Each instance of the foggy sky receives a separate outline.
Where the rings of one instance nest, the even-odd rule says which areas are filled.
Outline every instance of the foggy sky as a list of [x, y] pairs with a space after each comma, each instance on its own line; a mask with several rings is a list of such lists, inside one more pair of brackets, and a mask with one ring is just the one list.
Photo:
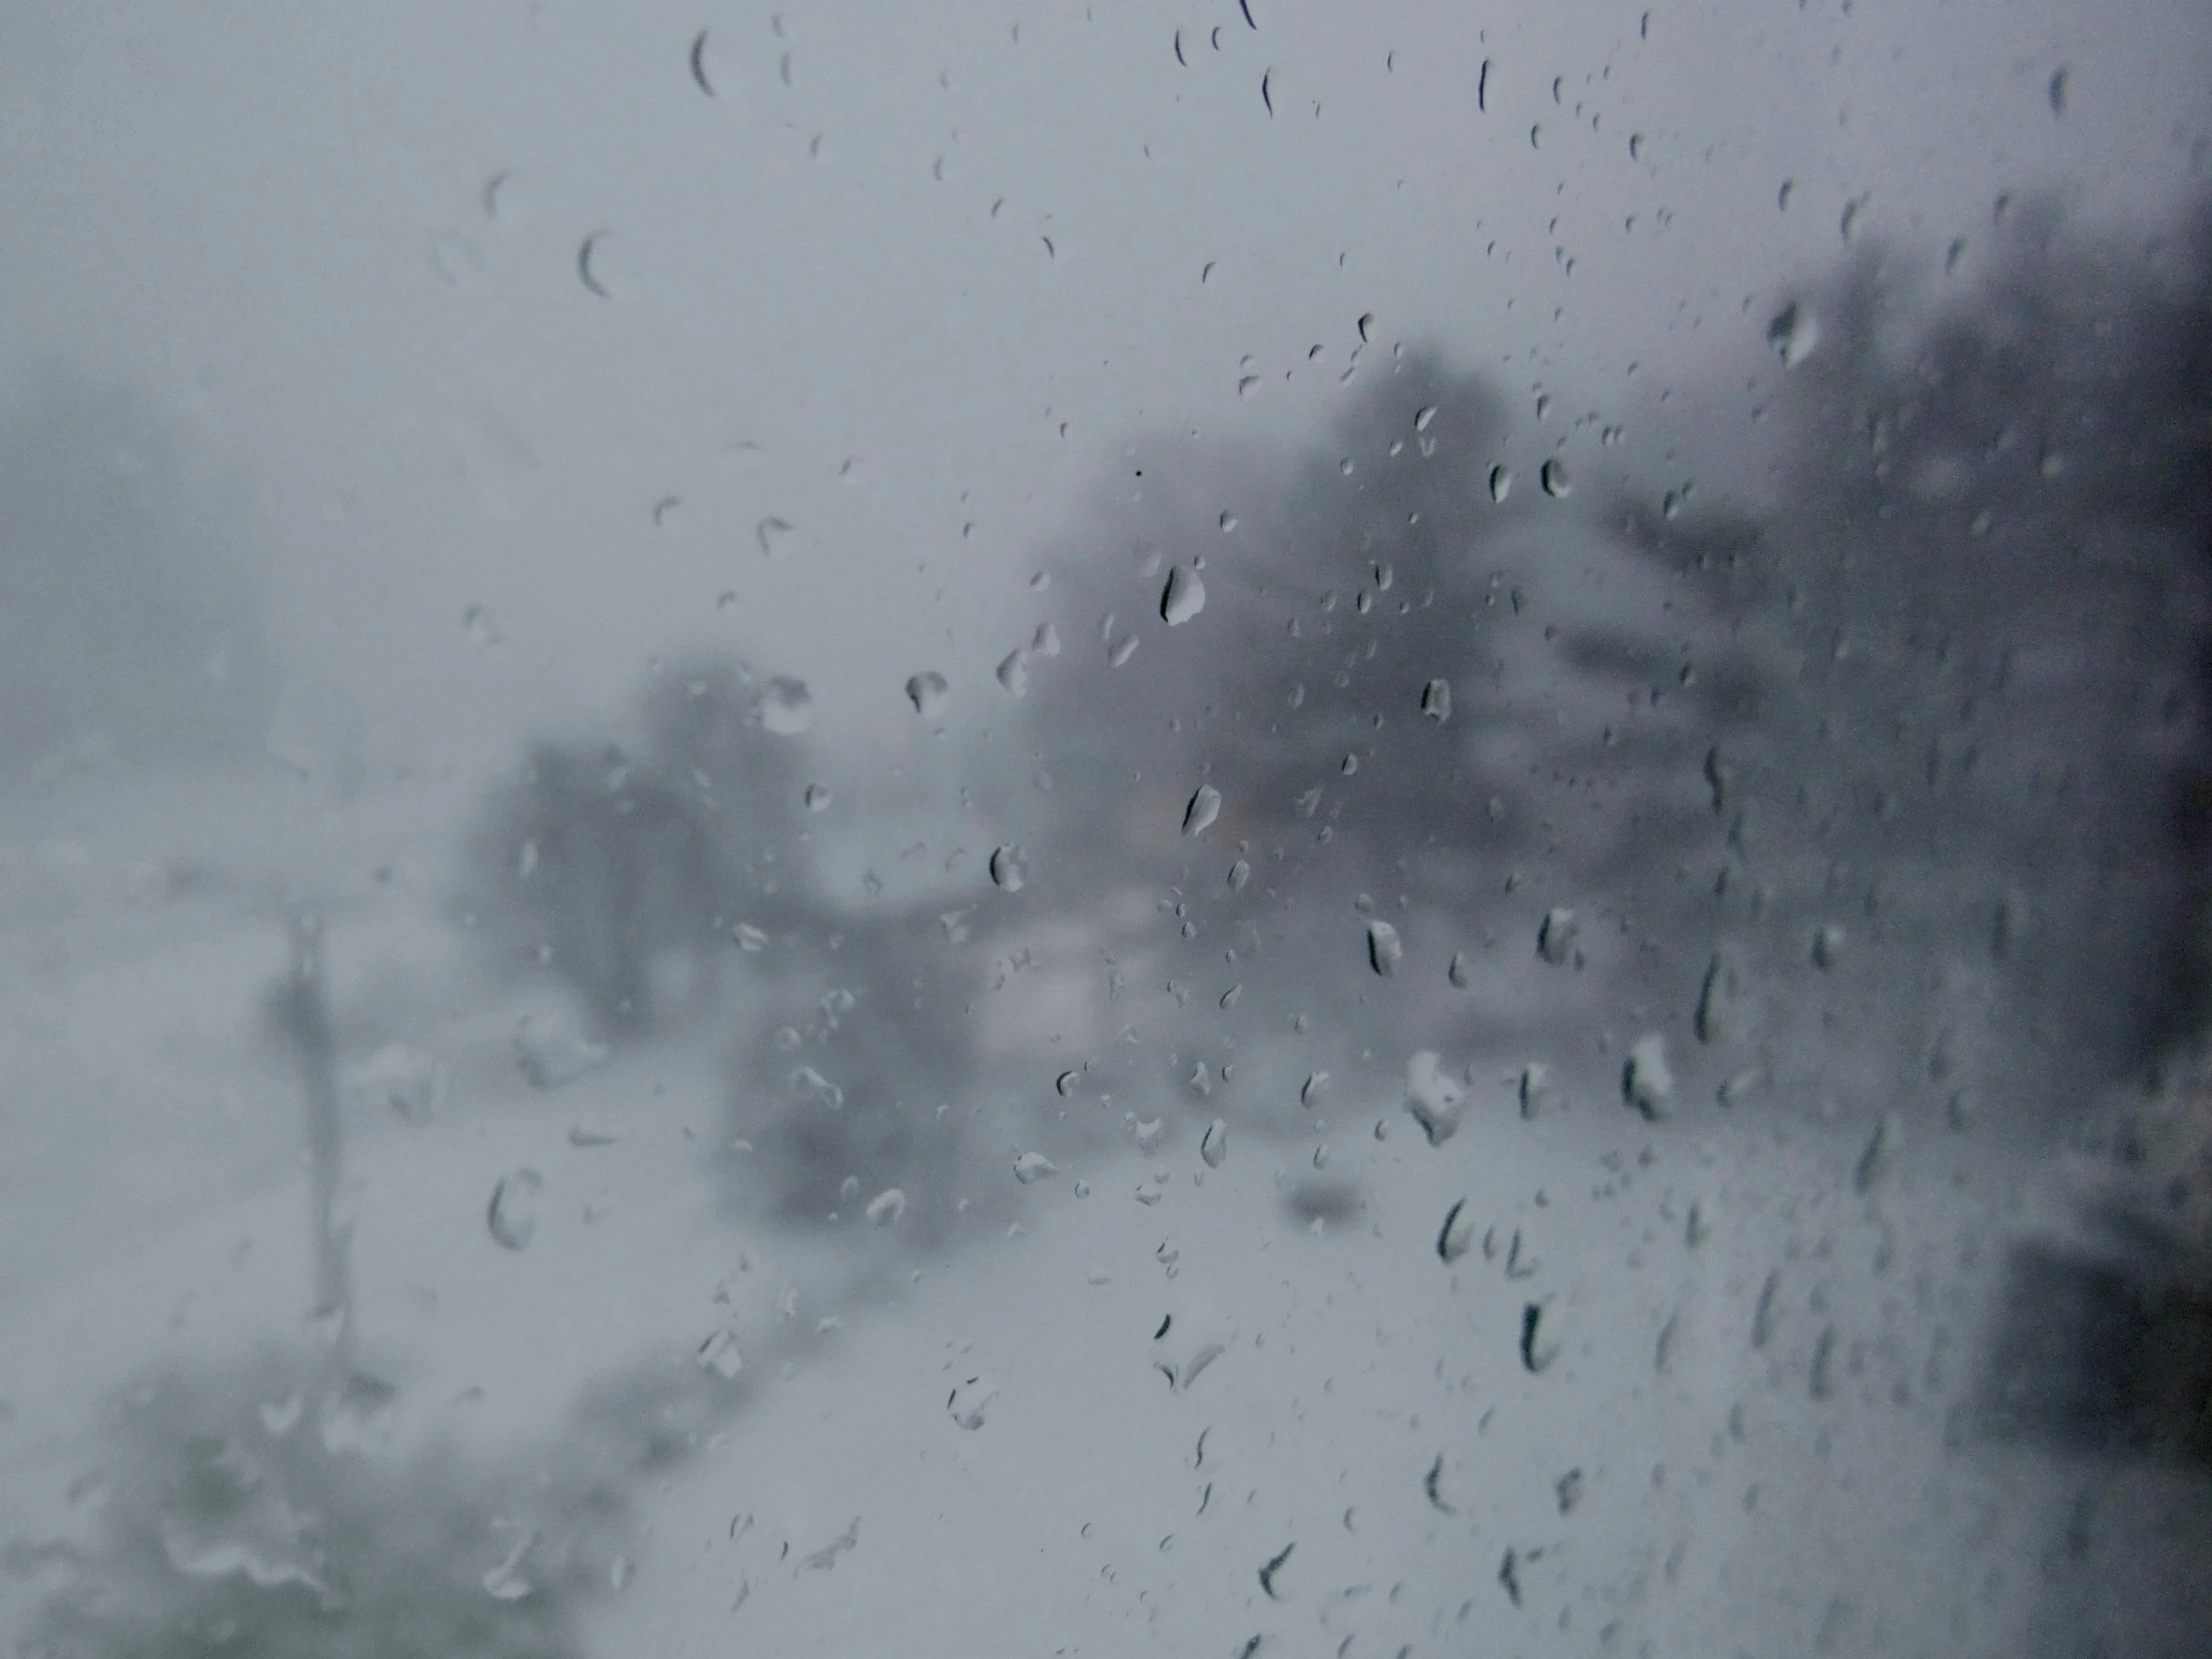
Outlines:
[[[920, 742], [898, 688], [918, 668], [952, 678], [959, 722], [1007, 717], [987, 667], [1053, 607], [1023, 581], [1034, 551], [1136, 436], [1155, 430], [1251, 439], [1315, 426], [1374, 313], [1366, 373], [1399, 340], [1437, 339], [1520, 399], [1518, 444], [1594, 452], [1597, 426], [1694, 377], [1775, 372], [1759, 341], [1774, 295], [1842, 250], [1841, 225], [1936, 256], [1955, 237], [1983, 247], [1995, 195], [2051, 187], [2089, 224], [2148, 217], [2204, 178], [2212, 19], [2186, 0], [2095, 7], [2046, 4], [1376, 5], [1218, 3], [1077, 5], [415, 4], [15, 6], [0, 27], [0, 379], [13, 395], [50, 362], [138, 389], [258, 503], [239, 533], [266, 582], [277, 650], [360, 700], [380, 757], [432, 763], [498, 752], [518, 721], [596, 707], [634, 683], [655, 653], [720, 640], [813, 685], [819, 737]], [[578, 245], [597, 232], [600, 297], [578, 277]], [[711, 98], [694, 83], [687, 54], [703, 26]], [[793, 526], [775, 563], [756, 538], [767, 518]], [[1533, 425], [1536, 391], [1559, 394], [1547, 426]], [[478, 605], [501, 644], [461, 625]]]

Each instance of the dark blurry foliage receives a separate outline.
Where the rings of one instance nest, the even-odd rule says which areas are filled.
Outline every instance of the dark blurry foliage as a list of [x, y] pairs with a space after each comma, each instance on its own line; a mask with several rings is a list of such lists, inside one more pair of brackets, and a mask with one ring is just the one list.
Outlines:
[[955, 1212], [960, 1090], [972, 1071], [965, 979], [934, 912], [839, 904], [826, 894], [806, 840], [801, 736], [770, 729], [790, 691], [729, 661], [708, 659], [657, 672], [641, 696], [635, 748], [575, 738], [532, 743], [515, 777], [493, 789], [469, 833], [452, 908], [509, 970], [548, 977], [572, 992], [600, 1037], [624, 1042], [687, 1027], [709, 1030], [732, 1044], [728, 1176], [733, 1200], [798, 1224], [856, 1219], [867, 1202], [893, 1186], [910, 1195], [901, 1224], [912, 1237], [937, 1233]]
[[366, 1377], [328, 1388], [323, 1367], [307, 1355], [269, 1350], [227, 1370], [167, 1370], [133, 1383], [114, 1402], [101, 1468], [86, 1484], [96, 1523], [90, 1539], [66, 1551], [66, 1582], [45, 1599], [26, 1652], [62, 1659], [442, 1659], [461, 1652], [499, 1659], [555, 1659], [584, 1651], [572, 1626], [579, 1601], [615, 1585], [629, 1489], [656, 1454], [643, 1440], [657, 1414], [626, 1394], [620, 1416], [586, 1410], [553, 1457], [491, 1465], [439, 1446], [399, 1459], [347, 1443], [347, 1428], [372, 1421], [391, 1390]]
[[545, 739], [530, 745], [514, 777], [493, 789], [469, 833], [453, 908], [505, 965], [551, 975], [574, 992], [603, 1035], [630, 1038], [709, 1008], [742, 929], [783, 928], [811, 911], [806, 869], [797, 861], [800, 803], [790, 739], [763, 731], [752, 677], [732, 662], [706, 661], [658, 676], [643, 697], [643, 742], [633, 751], [609, 740]]
[[[1527, 477], [1502, 479], [1509, 433], [1499, 394], [1431, 350], [1410, 350], [1357, 378], [1349, 406], [1325, 437], [1285, 457], [1173, 442], [1144, 445], [1052, 566], [1059, 627], [1071, 652], [1030, 695], [1034, 733], [1057, 781], [1032, 841], [1075, 874], [1059, 885], [1079, 893], [1143, 879], [1178, 903], [1184, 943], [1137, 988], [1151, 1027], [1177, 1030], [1176, 1070], [1221, 1027], [1289, 1030], [1298, 1014], [1357, 999], [1380, 1029], [1477, 1043], [1587, 1021], [1587, 990], [1557, 982], [1540, 1015], [1460, 988], [1534, 963], [1537, 925], [1548, 906], [1577, 906], [1586, 926], [1653, 940], [1676, 972], [1695, 970], [1654, 903], [1677, 904], [1682, 860], [1720, 844], [1698, 768], [1715, 731], [1757, 712], [1753, 692], [1773, 670], [1733, 637], [1721, 612], [1627, 553], [1611, 527]], [[1170, 567], [1197, 568], [1209, 598], [1202, 613], [1172, 628], [1161, 614]], [[1199, 837], [1183, 833], [1187, 802], [1202, 783], [1221, 793], [1220, 818]], [[1376, 921], [1397, 934], [1403, 954], [1385, 962], [1368, 943]], [[1216, 1006], [1234, 983], [1238, 1017], [1224, 1022]]]
[[1641, 517], [1636, 539], [1795, 665], [1788, 683], [1763, 699], [1761, 720], [1719, 738], [1732, 812], [1769, 855], [1795, 853], [1913, 959], [1939, 961], [1966, 939], [2001, 985], [2021, 1054], [2017, 1082], [2058, 1098], [2137, 1066], [2204, 1018], [2204, 814], [2199, 810], [2208, 537], [2212, 531], [2212, 216], [2202, 212], [2149, 247], [2069, 235], [2048, 206], [2013, 207], [1980, 278], [1936, 300], [1880, 251], [1866, 253], [1795, 299], [1820, 325], [1819, 344], [1787, 372], [1772, 414], [1786, 434], [1779, 508], [1747, 534]]
[[191, 477], [174, 441], [149, 411], [122, 392], [51, 373], [37, 377], [0, 416], [0, 788], [39, 768], [108, 755], [139, 761], [198, 761], [259, 752], [273, 703], [273, 676], [247, 587], [220, 528], [239, 516]]
[[734, 1140], [726, 1161], [733, 1197], [750, 1210], [763, 1203], [782, 1222], [805, 1226], [857, 1222], [872, 1199], [894, 1187], [905, 1197], [898, 1226], [907, 1240], [937, 1239], [953, 1224], [965, 1184], [960, 1159], [975, 1070], [964, 981], [933, 914], [835, 915], [763, 941], [743, 990], [743, 1030], [728, 1114]]
[[[1455, 951], [1474, 984], [1485, 960], [1533, 984], [1537, 919], [1554, 904], [1577, 910], [1580, 941], [1657, 1024], [1713, 1041], [1724, 1022], [1697, 1012], [1713, 983], [1740, 992], [1739, 1047], [1815, 1065], [1832, 1001], [1817, 970], [1886, 945], [1919, 976], [1863, 991], [1906, 1017], [1887, 1088], [1962, 1103], [1941, 1026], [1944, 995], [1979, 999], [2010, 1055], [1982, 1078], [2051, 1100], [2133, 1064], [2204, 1011], [2201, 660], [2212, 400], [2205, 217], [2151, 248], [2064, 236], [2052, 213], [2015, 207], [1983, 276], [1939, 300], [1873, 251], [1799, 292], [1769, 336], [1793, 359], [1760, 421], [1779, 441], [1778, 489], [1760, 510], [1646, 495], [1578, 460], [1572, 500], [1549, 498], [1525, 472], [1499, 502], [1490, 484], [1508, 449], [1501, 401], [1477, 376], [1419, 349], [1364, 373], [1328, 437], [1282, 457], [1175, 439], [1139, 444], [1051, 567], [1053, 615], [1070, 655], [1040, 674], [1026, 704], [1053, 792], [1008, 806], [1047, 821], [1021, 830], [1078, 895], [1141, 882], [1185, 920], [1175, 1021], [1189, 1045], [1216, 1021], [1213, 980], [1238, 983], [1246, 1031], [1333, 993], [1368, 998], [1376, 1017], [1465, 1040], [1564, 1038], [1598, 1004], [1555, 977], [1541, 1003], [1477, 994], [1439, 1026], [1435, 988]], [[1361, 929], [1379, 918], [1402, 937], [1401, 990], [1381, 987]], [[1162, 615], [1172, 569], [1200, 576], [1208, 603], [1177, 627]], [[1196, 840], [1181, 832], [1187, 801], [1203, 782], [1221, 793], [1219, 820]]]

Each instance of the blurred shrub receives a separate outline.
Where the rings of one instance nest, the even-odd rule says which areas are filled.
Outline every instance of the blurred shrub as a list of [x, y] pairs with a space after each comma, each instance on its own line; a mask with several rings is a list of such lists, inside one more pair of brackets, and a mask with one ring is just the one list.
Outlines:
[[273, 1349], [224, 1368], [161, 1371], [131, 1385], [112, 1405], [99, 1476], [96, 1534], [67, 1581], [38, 1611], [28, 1652], [61, 1659], [441, 1659], [463, 1653], [495, 1659], [558, 1659], [583, 1652], [572, 1623], [587, 1590], [625, 1578], [617, 1547], [626, 1504], [623, 1470], [590, 1435], [581, 1436], [549, 1467], [493, 1467], [436, 1446], [396, 1461], [356, 1447], [390, 1399], [388, 1385], [357, 1377], [316, 1409], [318, 1360]]
[[729, 1114], [733, 1137], [751, 1148], [734, 1152], [730, 1168], [736, 1194], [748, 1205], [765, 1201], [776, 1216], [795, 1225], [859, 1224], [865, 1207], [889, 1188], [901, 1191], [900, 1227], [908, 1238], [935, 1238], [952, 1224], [963, 1189], [962, 1156], [977, 1076], [962, 978], [946, 957], [935, 916], [834, 917], [824, 913], [817, 923], [768, 940], [757, 957], [756, 994], [737, 1061]]
[[613, 741], [541, 740], [530, 745], [514, 776], [493, 786], [467, 833], [452, 909], [508, 970], [547, 973], [572, 990], [603, 1036], [631, 1038], [711, 1009], [737, 929], [783, 922], [805, 906], [805, 872], [794, 865], [795, 769], [787, 738], [762, 730], [759, 688], [740, 664], [710, 660], [655, 678], [641, 700], [643, 741], [634, 754]]

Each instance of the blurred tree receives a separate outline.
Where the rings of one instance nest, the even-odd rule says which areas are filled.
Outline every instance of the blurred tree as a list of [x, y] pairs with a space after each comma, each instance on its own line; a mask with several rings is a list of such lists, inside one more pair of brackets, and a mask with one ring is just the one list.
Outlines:
[[[1039, 666], [1031, 726], [1056, 782], [1031, 841], [1081, 877], [1057, 885], [1093, 895], [1141, 877], [1169, 899], [1189, 946], [1169, 976], [1186, 1042], [1174, 1046], [1179, 1074], [1228, 995], [1248, 1031], [1338, 998], [1373, 997], [1378, 977], [1415, 980], [1376, 1016], [1408, 1029], [1441, 1015], [1464, 1036], [1530, 1029], [1527, 994], [1500, 992], [1498, 975], [1534, 956], [1539, 917], [1554, 904], [1631, 915], [1648, 889], [1671, 890], [1690, 846], [1718, 840], [1697, 769], [1713, 729], [1738, 716], [1760, 672], [1715, 612], [1632, 556], [1576, 502], [1559, 455], [1539, 478], [1511, 478], [1503, 402], [1481, 379], [1428, 350], [1407, 350], [1365, 377], [1324, 439], [1279, 459], [1171, 440], [1141, 447], [1098, 510], [1099, 526], [1052, 562], [1053, 593], [1071, 661]], [[1545, 1018], [1570, 1022], [1587, 997], [1552, 994]], [[1215, 825], [1199, 834], [1201, 785], [1220, 795]], [[1490, 993], [1470, 1000], [1458, 991], [1480, 977]]]
[[657, 672], [640, 696], [636, 752], [610, 741], [540, 739], [529, 746], [516, 775], [492, 788], [466, 835], [453, 909], [509, 968], [548, 973], [570, 986], [603, 1036], [628, 1039], [696, 1016], [714, 1006], [726, 960], [754, 941], [820, 921], [813, 874], [805, 863], [796, 731], [790, 729], [794, 682], [760, 682], [738, 662], [704, 658]]
[[2206, 547], [2212, 516], [2212, 276], [2204, 212], [2147, 248], [2067, 236], [2053, 207], [2013, 206], [1983, 275], [1960, 292], [1931, 305], [1901, 261], [1871, 250], [1804, 289], [1774, 318], [1769, 337], [1790, 365], [1772, 412], [1786, 433], [1779, 508], [1757, 531], [1720, 549], [1703, 526], [1644, 517], [1635, 538], [1796, 667], [1763, 698], [1761, 720], [1722, 736], [1720, 768], [1768, 855], [1797, 847], [1829, 888], [1848, 887], [1887, 933], [1937, 961], [1970, 939], [2016, 1015], [2024, 1072], [2061, 1091], [2107, 1079], [2204, 1014], [2203, 817], [2175, 814], [2205, 736], [2195, 678], [2206, 632]]
[[102, 1495], [92, 1536], [67, 1548], [65, 1581], [42, 1600], [27, 1650], [61, 1659], [197, 1659], [221, 1655], [419, 1659], [466, 1653], [501, 1659], [556, 1659], [585, 1651], [575, 1623], [590, 1600], [627, 1582], [634, 1494], [682, 1456], [684, 1431], [728, 1412], [733, 1388], [656, 1357], [654, 1364], [597, 1385], [554, 1440], [493, 1461], [433, 1442], [396, 1457], [369, 1450], [394, 1391], [385, 1383], [328, 1397], [319, 1391], [324, 1361], [290, 1348], [267, 1348], [222, 1366], [169, 1366], [133, 1380], [109, 1404], [101, 1461]]
[[[1777, 311], [1767, 337], [1787, 366], [1761, 421], [1782, 433], [1776, 504], [1762, 513], [1650, 502], [1617, 476], [1508, 478], [1502, 404], [1476, 377], [1418, 349], [1368, 375], [1324, 440], [1281, 458], [1172, 438], [1139, 445], [1049, 570], [1063, 662], [1037, 662], [1027, 709], [1051, 793], [1006, 789], [1001, 806], [1069, 894], [1140, 886], [1159, 901], [1125, 908], [1165, 953], [1186, 1065], [1222, 994], [1242, 999], [1245, 1030], [1328, 995], [1369, 995], [1384, 970], [1433, 985], [1447, 956], [1480, 991], [1456, 1019], [1460, 1035], [1561, 1032], [1596, 1009], [1589, 985], [1524, 973], [1545, 911], [1572, 907], [1569, 966], [1605, 934], [1609, 982], [1656, 1021], [1715, 1037], [1714, 986], [1738, 990], [1765, 1066], [1818, 1067], [1823, 1022], [1889, 997], [1901, 1039], [1883, 1088], [1957, 1095], [1943, 999], [2000, 1005], [2001, 1076], [2053, 1097], [2140, 1059], [2156, 1032], [2207, 1012], [2206, 812], [2199, 749], [2212, 389], [2206, 214], [2147, 249], [2065, 237], [2049, 209], [2015, 207], [1984, 276], [1936, 305], [1880, 251], [1859, 252]], [[1930, 967], [1915, 984], [1819, 980], [1854, 932]], [[1435, 1021], [1436, 999], [1396, 993], [1406, 1024]]]

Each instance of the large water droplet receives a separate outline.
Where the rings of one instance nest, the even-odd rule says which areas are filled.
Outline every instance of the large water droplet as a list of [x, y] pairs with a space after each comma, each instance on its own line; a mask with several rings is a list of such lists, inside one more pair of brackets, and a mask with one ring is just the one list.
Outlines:
[[1541, 1341], [1542, 1308], [1535, 1304], [1526, 1304], [1522, 1312], [1519, 1350], [1524, 1369], [1531, 1374], [1539, 1374], [1548, 1368], [1557, 1350]]
[[1025, 649], [1016, 649], [1001, 660], [993, 674], [1002, 689], [1017, 698], [1025, 696], [1029, 684], [1028, 653]]
[[1017, 1180], [1024, 1185], [1030, 1185], [1057, 1173], [1057, 1167], [1041, 1153], [1030, 1151], [1018, 1155], [1014, 1161], [1013, 1168]]
[[1202, 1159], [1209, 1168], [1220, 1168], [1225, 1161], [1227, 1146], [1227, 1127], [1225, 1119], [1216, 1117], [1209, 1125], [1202, 1138], [1200, 1148]]
[[1513, 471], [1502, 463], [1490, 467], [1487, 477], [1488, 494], [1494, 503], [1503, 503], [1508, 497], [1513, 481]]
[[999, 1392], [998, 1388], [985, 1378], [979, 1376], [967, 1379], [952, 1389], [947, 1401], [947, 1410], [953, 1421], [962, 1429], [973, 1431], [983, 1426], [988, 1408]]
[[531, 1086], [542, 1090], [560, 1087], [607, 1065], [612, 1055], [607, 1046], [588, 1039], [562, 1021], [525, 1015], [518, 1025], [513, 1041], [519, 1068]]
[[811, 727], [813, 715], [811, 693], [803, 681], [793, 677], [777, 676], [769, 679], [758, 694], [756, 705], [757, 718], [764, 729], [774, 735], [793, 736], [806, 732]]
[[537, 1203], [543, 1188], [543, 1178], [529, 1168], [521, 1168], [501, 1179], [496, 1185], [487, 1208], [487, 1227], [493, 1239], [509, 1251], [522, 1251], [532, 1242], [537, 1222]]
[[1674, 1082], [1663, 1037], [1654, 1032], [1638, 1038], [1631, 1046], [1622, 1077], [1623, 1098], [1650, 1120], [1657, 1120], [1665, 1115], [1673, 1094]]
[[1554, 498], [1564, 498], [1571, 492], [1571, 484], [1563, 461], [1556, 456], [1543, 462], [1539, 472], [1539, 483], [1545, 495]]
[[350, 1076], [348, 1093], [361, 1102], [387, 1108], [409, 1123], [425, 1123], [444, 1101], [447, 1083], [446, 1069], [434, 1055], [395, 1041], [379, 1048]]
[[989, 856], [988, 863], [990, 878], [1000, 888], [1008, 892], [1018, 891], [1024, 886], [1027, 870], [1026, 861], [1018, 846], [1005, 844], [995, 848]]
[[1203, 610], [1206, 600], [1204, 583], [1195, 568], [1177, 565], [1171, 567], [1163, 590], [1160, 607], [1161, 616], [1171, 626], [1177, 626], [1194, 618]]
[[803, 802], [807, 811], [818, 814], [828, 810], [833, 800], [832, 793], [829, 787], [820, 783], [811, 783], [805, 787]]
[[859, 1517], [855, 1516], [841, 1533], [821, 1548], [810, 1553], [802, 1559], [797, 1570], [801, 1573], [831, 1570], [840, 1556], [856, 1548]]
[[1438, 678], [1427, 681], [1422, 690], [1419, 703], [1421, 713], [1432, 721], [1439, 723], [1448, 720], [1451, 712], [1451, 690], [1448, 681]]
[[1721, 954], [1716, 953], [1711, 959], [1701, 987], [1693, 1022], [1695, 1033], [1701, 1042], [1712, 1043], [1720, 1040], [1727, 1035], [1729, 1006], [1736, 987], [1736, 977], [1733, 969]]
[[1885, 1112], [1878, 1123], [1855, 1169], [1855, 1189], [1862, 1194], [1870, 1193], [1879, 1185], [1891, 1166], [1904, 1140], [1904, 1120], [1896, 1111]]
[[1459, 1083], [1442, 1072], [1437, 1054], [1427, 1049], [1412, 1054], [1408, 1063], [1406, 1109], [1420, 1126], [1429, 1145], [1436, 1146], [1449, 1139], [1459, 1127], [1464, 1109], [1464, 1092]]
[[867, 1206], [865, 1212], [866, 1218], [870, 1223], [879, 1227], [887, 1227], [896, 1223], [903, 1215], [907, 1200], [902, 1190], [894, 1187], [885, 1190], [874, 1197]]
[[377, 1453], [389, 1447], [400, 1393], [395, 1385], [366, 1372], [353, 1372], [323, 1404], [318, 1417], [318, 1434], [324, 1449], [333, 1453]]
[[1540, 924], [1537, 943], [1539, 953], [1544, 960], [1555, 965], [1564, 964], [1569, 958], [1579, 931], [1579, 923], [1575, 912], [1570, 908], [1554, 907], [1547, 911]]
[[1473, 1234], [1473, 1217], [1469, 1212], [1467, 1199], [1461, 1198], [1453, 1203], [1446, 1212], [1435, 1243], [1436, 1255], [1447, 1265], [1463, 1257], [1471, 1246]]
[[1793, 367], [1810, 355], [1818, 344], [1820, 333], [1818, 320], [1810, 309], [1793, 301], [1772, 318], [1766, 332], [1767, 343], [1779, 355], [1786, 367]]
[[480, 202], [486, 219], [504, 228], [527, 223], [535, 214], [535, 194], [525, 176], [515, 169], [504, 169], [487, 180], [480, 193]]
[[824, 1105], [833, 1111], [840, 1111], [844, 1102], [841, 1087], [829, 1080], [812, 1066], [801, 1065], [792, 1072], [789, 1083], [794, 1094], [803, 1101]]
[[636, 274], [612, 236], [606, 232], [594, 232], [580, 241], [575, 260], [576, 274], [584, 286], [600, 299], [627, 300], [635, 295], [639, 285]]
[[943, 676], [932, 671], [925, 671], [909, 677], [905, 684], [905, 695], [917, 714], [924, 719], [936, 719], [943, 713], [949, 701], [950, 693], [948, 684]]
[[756, 526], [756, 539], [764, 556], [773, 562], [782, 560], [790, 550], [795, 527], [781, 516], [770, 515], [760, 519]]
[[536, 1586], [527, 1569], [527, 1559], [538, 1541], [539, 1534], [533, 1530], [525, 1534], [513, 1547], [507, 1556], [483, 1575], [481, 1583], [486, 1594], [496, 1601], [507, 1603], [520, 1601], [535, 1593]]
[[1394, 927], [1389, 923], [1379, 919], [1368, 922], [1366, 933], [1369, 963], [1375, 973], [1385, 977], [1394, 975], [1403, 953], [1401, 941]]
[[1218, 818], [1223, 804], [1220, 792], [1210, 785], [1201, 785], [1189, 800], [1182, 823], [1182, 834], [1197, 835], [1213, 825]]
[[1558, 1092], [1549, 1067], [1539, 1062], [1531, 1062], [1523, 1067], [1517, 1082], [1517, 1096], [1523, 1119], [1532, 1119], [1557, 1102]]
[[744, 1364], [735, 1333], [721, 1329], [705, 1339], [696, 1352], [696, 1362], [702, 1370], [727, 1381], [736, 1378], [743, 1370]]

